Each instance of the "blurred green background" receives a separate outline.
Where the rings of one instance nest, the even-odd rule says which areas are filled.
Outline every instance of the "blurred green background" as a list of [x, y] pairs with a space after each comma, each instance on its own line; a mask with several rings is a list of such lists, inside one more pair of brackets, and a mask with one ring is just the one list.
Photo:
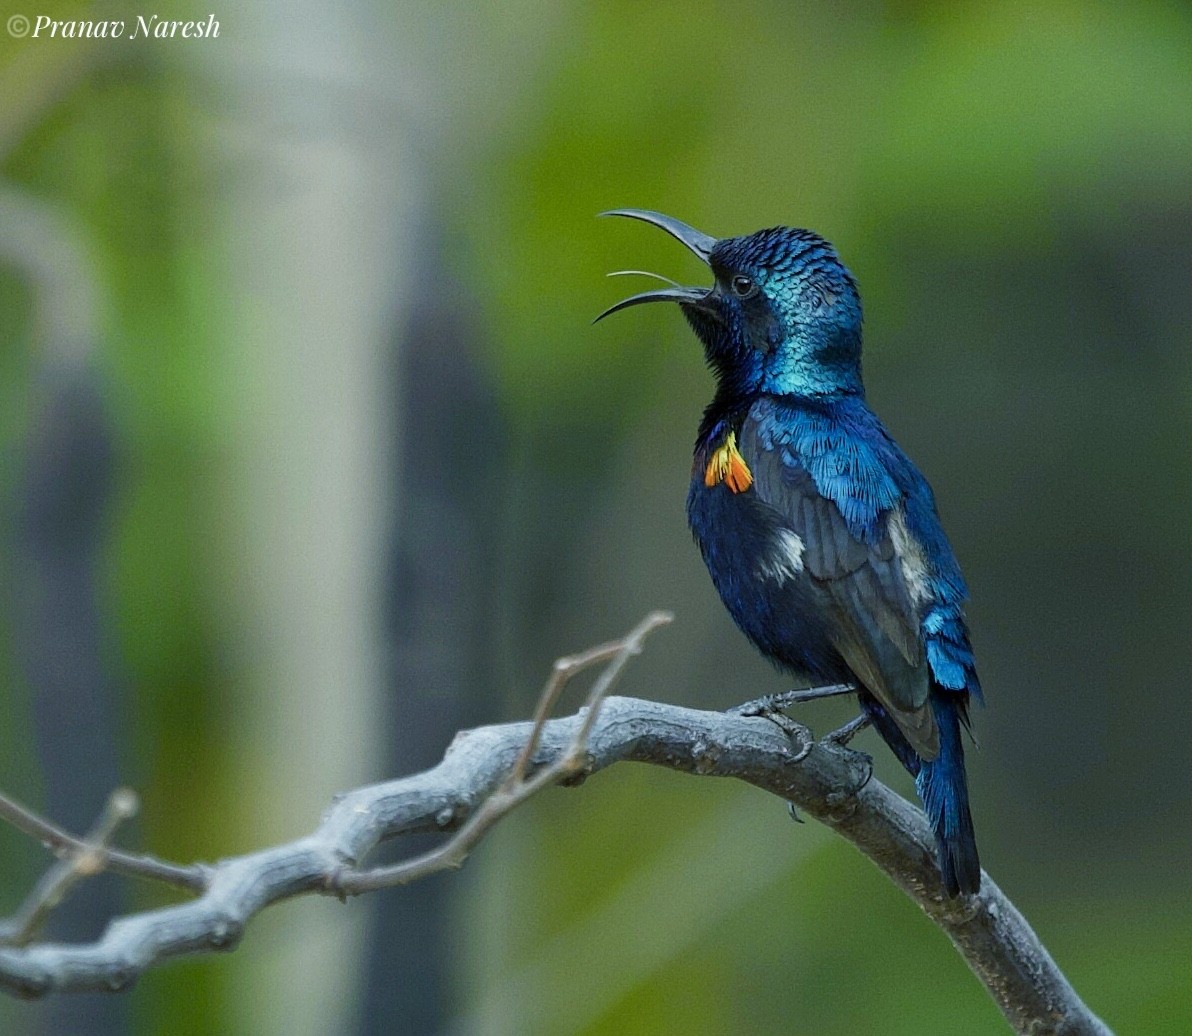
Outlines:
[[[613, 206], [657, 207], [717, 236], [783, 223], [813, 227], [834, 241], [859, 279], [866, 306], [869, 399], [930, 478], [974, 595], [970, 615], [987, 697], [970, 763], [982, 857], [1095, 1010], [1122, 1033], [1187, 1033], [1192, 992], [1192, 902], [1186, 894], [1192, 771], [1187, 762], [1192, 483], [1192, 11], [1182, 3], [652, 3], [508, 0], [500, 5], [251, 2], [218, 8], [219, 38], [199, 40], [0, 39], [0, 777], [8, 793], [84, 829], [118, 781], [139, 789], [145, 808], [123, 840], [177, 860], [211, 859], [304, 834], [336, 790], [431, 765], [459, 726], [527, 716], [552, 658], [621, 633], [654, 606], [678, 613], [626, 676], [623, 692], [716, 709], [784, 687], [722, 613], [683, 523], [690, 440], [712, 385], [678, 313], [651, 307], [592, 328], [590, 318], [626, 291], [604, 273], [629, 266], [698, 279], [699, 265], [664, 234], [593, 215]], [[350, 903], [304, 899], [261, 915], [236, 953], [157, 968], [128, 995], [0, 1004], [0, 1030], [19, 1033], [255, 1034], [1002, 1033], [1002, 1019], [940, 933], [849, 847], [814, 825], [790, 825], [782, 804], [744, 787], [625, 767], [539, 799], [502, 825], [460, 874]], [[106, 876], [84, 888], [50, 926], [53, 938], [93, 938], [109, 915], [168, 900], [167, 894]], [[207, 9], [2, 0], [0, 18], [206, 18]], [[0, 914], [13, 909], [47, 861], [39, 846], [0, 830]], [[824, 732], [849, 715], [840, 702], [800, 716]], [[909, 790], [872, 734], [881, 777]]]

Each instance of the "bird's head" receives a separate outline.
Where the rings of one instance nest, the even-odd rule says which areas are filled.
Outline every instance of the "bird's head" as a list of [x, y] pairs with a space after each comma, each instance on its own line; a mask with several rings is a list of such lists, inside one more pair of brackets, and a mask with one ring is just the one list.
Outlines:
[[601, 314], [597, 320], [628, 307], [649, 302], [677, 302], [704, 346], [706, 357], [722, 386], [734, 394], [769, 393], [779, 395], [822, 396], [862, 392], [860, 370], [862, 309], [855, 281], [830, 244], [812, 231], [780, 227], [732, 238], [714, 239], [675, 219], [649, 210], [621, 209], [604, 214], [639, 219], [667, 231], [708, 264], [716, 281], [710, 288], [677, 286], [644, 292], [621, 301]]

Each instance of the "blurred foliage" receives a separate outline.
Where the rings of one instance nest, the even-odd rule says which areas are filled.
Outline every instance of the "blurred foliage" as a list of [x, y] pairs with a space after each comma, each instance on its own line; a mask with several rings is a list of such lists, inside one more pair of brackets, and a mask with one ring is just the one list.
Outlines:
[[[1186, 1032], [1192, 909], [1165, 899], [1184, 879], [1192, 779], [1179, 744], [1156, 736], [1192, 721], [1188, 695], [1192, 496], [1188, 270], [1192, 254], [1192, 16], [1184, 4], [1055, 0], [1042, 4], [627, 3], [522, 1], [482, 11], [383, 12], [427, 85], [414, 115], [430, 133], [426, 192], [453, 271], [482, 318], [486, 361], [514, 436], [512, 456], [487, 458], [485, 441], [461, 451], [508, 470], [509, 495], [492, 508], [506, 559], [500, 623], [510, 644], [491, 713], [524, 715], [548, 659], [623, 629], [647, 606], [675, 606], [681, 620], [633, 670], [626, 691], [719, 706], [779, 687], [720, 614], [681, 524], [687, 447], [710, 386], [696, 345], [675, 312], [642, 309], [592, 329], [590, 318], [633, 285], [603, 275], [625, 267], [700, 279], [700, 266], [664, 234], [593, 215], [620, 205], [660, 208], [720, 236], [783, 222], [812, 226], [836, 242], [859, 278], [867, 309], [867, 377], [872, 401], [931, 479], [975, 595], [971, 615], [991, 707], [979, 716], [973, 780], [983, 857], [1093, 1005], [1123, 1032]], [[634, 769], [543, 800], [498, 832], [471, 869], [456, 917], [458, 1014], [482, 1032], [996, 1033], [1002, 1021], [944, 939], [848, 848], [785, 820], [780, 805], [731, 788]], [[224, 373], [237, 348], [209, 227], [235, 156], [209, 127], [230, 73], [214, 59], [152, 57], [94, 62], [77, 81], [44, 107], [2, 151], [5, 180], [57, 205], [82, 229], [106, 303], [99, 362], [125, 468], [110, 526], [103, 594], [121, 671], [132, 686], [127, 777], [145, 793], [144, 844], [172, 858], [207, 858], [253, 845], [251, 816], [223, 823], [236, 794], [224, 780], [232, 753], [252, 751], [228, 733], [246, 674], [227, 666], [230, 614], [211, 562], [224, 521]], [[239, 1005], [225, 1003], [227, 969], [252, 965], [247, 947], [232, 959], [173, 967], [146, 979], [135, 994], [138, 1032], [252, 1031]], [[10, 519], [39, 349], [19, 269], [0, 269], [0, 502]], [[4, 785], [37, 799], [25, 687], [4, 634], [0, 744]], [[29, 76], [64, 74], [4, 36], [0, 59]], [[0, 834], [6, 874], [33, 867], [14, 838]]]
[[[220, 817], [230, 792], [222, 783], [227, 761], [209, 750], [212, 732], [225, 727], [220, 683], [212, 669], [216, 617], [210, 610], [211, 588], [204, 584], [204, 551], [209, 550], [212, 459], [220, 447], [211, 371], [210, 329], [194, 307], [210, 305], [199, 293], [209, 290], [194, 255], [193, 225], [203, 219], [201, 183], [209, 173], [189, 100], [192, 88], [169, 68], [121, 63], [97, 68], [85, 84], [48, 112], [6, 163], [7, 179], [55, 202], [71, 214], [93, 251], [93, 269], [107, 304], [99, 360], [123, 466], [112, 513], [102, 602], [117, 644], [116, 671], [142, 690], [128, 719], [129, 742], [122, 746], [126, 779], [143, 794], [143, 844], [149, 850], [177, 859], [211, 858], [241, 843]], [[203, 985], [214, 970], [207, 966], [191, 973], [167, 972], [139, 997], [145, 1032], [211, 1032], [220, 1016], [215, 987]], [[135, 894], [147, 905], [168, 900], [158, 890], [135, 887]]]

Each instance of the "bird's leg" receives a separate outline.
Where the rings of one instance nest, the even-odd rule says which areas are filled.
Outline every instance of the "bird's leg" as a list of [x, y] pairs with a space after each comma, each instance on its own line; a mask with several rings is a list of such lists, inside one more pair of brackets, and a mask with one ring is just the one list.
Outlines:
[[856, 692], [853, 684], [841, 683], [793, 690], [761, 697], [730, 708], [726, 711], [732, 715], [770, 717], [795, 704]]
[[847, 746], [854, 736], [871, 725], [871, 718], [866, 714], [862, 713], [836, 730], [824, 736], [823, 740], [841, 746]]

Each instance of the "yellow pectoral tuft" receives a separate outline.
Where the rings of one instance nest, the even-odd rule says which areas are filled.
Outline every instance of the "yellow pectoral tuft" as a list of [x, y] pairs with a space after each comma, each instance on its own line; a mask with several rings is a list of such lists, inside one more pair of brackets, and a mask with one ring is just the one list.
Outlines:
[[713, 452], [705, 471], [704, 481], [706, 486], [712, 487], [723, 482], [733, 493], [740, 493], [749, 489], [752, 483], [752, 475], [748, 466], [737, 449], [735, 433], [730, 432], [723, 444]]

